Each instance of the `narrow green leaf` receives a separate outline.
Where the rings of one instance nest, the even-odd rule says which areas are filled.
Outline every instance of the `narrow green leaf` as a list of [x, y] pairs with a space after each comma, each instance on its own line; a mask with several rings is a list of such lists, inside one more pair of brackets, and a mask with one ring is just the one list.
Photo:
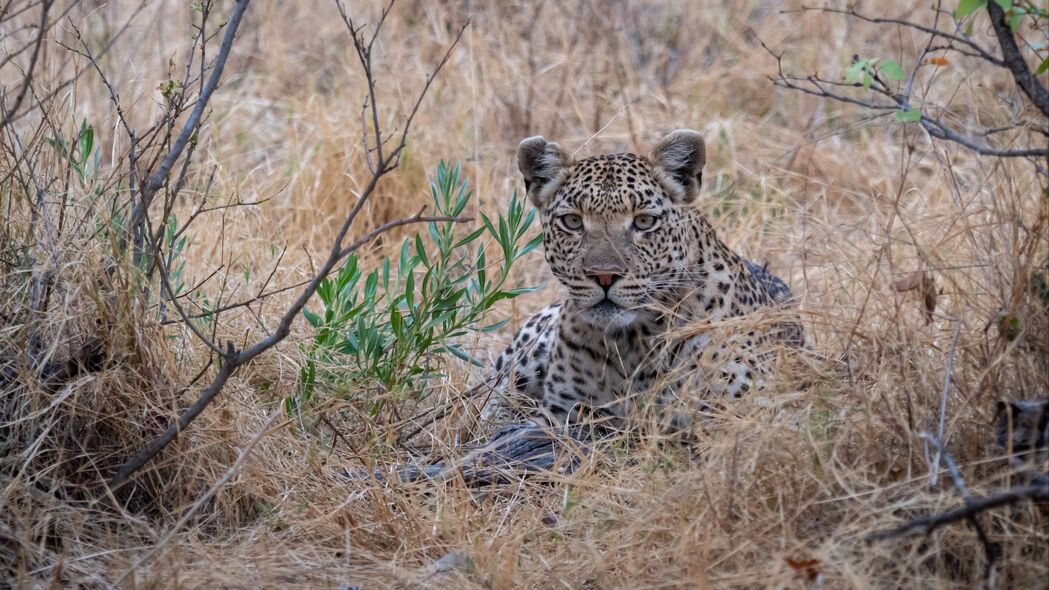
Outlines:
[[306, 319], [311, 326], [315, 328], [319, 328], [321, 326], [322, 322], [321, 318], [316, 314], [305, 308], [303, 308], [303, 314]]
[[900, 81], [905, 78], [905, 73], [899, 64], [893, 60], [883, 60], [879, 62], [879, 69], [892, 80]]
[[486, 228], [480, 227], [461, 239], [456, 243], [455, 242], [454, 248], [459, 248], [472, 242], [478, 237], [485, 232]]
[[449, 352], [458, 358], [475, 366], [481, 367], [485, 366], [482, 362], [474, 358], [457, 345], [451, 344], [443, 346], [443, 350]]
[[915, 122], [920, 121], [922, 115], [920, 109], [914, 108], [905, 110], [897, 111], [895, 115], [896, 120], [900, 122]]
[[1038, 67], [1036, 71], [1036, 75], [1040, 75], [1044, 73], [1049, 70], [1049, 58], [1046, 58]]
[[531, 239], [521, 250], [518, 254], [517, 258], [523, 257], [525, 255], [529, 253], [542, 244], [545, 236], [541, 233]]
[[986, 6], [987, 0], [961, 0], [958, 5], [955, 11], [955, 17], [958, 21], [962, 20], [977, 10]]
[[1011, 16], [1009, 22], [1011, 31], [1015, 33], [1019, 28], [1022, 23], [1025, 12], [1022, 8], [1018, 7], [1011, 12]]
[[478, 330], [485, 333], [499, 330], [508, 324], [511, 318], [508, 318], [482, 327]]

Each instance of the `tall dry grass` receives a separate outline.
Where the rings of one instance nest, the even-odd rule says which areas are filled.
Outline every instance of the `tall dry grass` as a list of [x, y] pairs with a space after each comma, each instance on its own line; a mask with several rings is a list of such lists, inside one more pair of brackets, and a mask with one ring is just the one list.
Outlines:
[[[1044, 396], [1049, 389], [1046, 303], [1030, 293], [1032, 276], [1047, 272], [1047, 188], [1027, 162], [986, 159], [858, 109], [772, 88], [775, 63], [757, 40], [783, 51], [786, 67], [837, 76], [853, 54], [913, 59], [924, 40], [908, 33], [826, 15], [784, 13], [794, 2], [510, 3], [404, 1], [389, 16], [377, 56], [380, 98], [393, 128], [464, 19], [472, 24], [415, 121], [406, 160], [381, 186], [356, 230], [417, 211], [427, 200], [426, 177], [440, 159], [462, 160], [483, 211], [497, 212], [520, 183], [512, 154], [520, 138], [540, 133], [582, 156], [620, 150], [644, 153], [666, 130], [689, 126], [705, 133], [709, 150], [701, 207], [731, 246], [788, 279], [799, 296], [811, 353], [786, 364], [768, 392], [731, 405], [687, 448], [651, 437], [595, 455], [575, 473], [477, 492], [455, 481], [443, 484], [345, 481], [338, 472], [400, 460], [394, 441], [417, 406], [406, 403], [369, 418], [363, 398], [334, 401], [300, 417], [281, 416], [281, 399], [296, 392], [301, 343], [312, 337], [306, 322], [296, 323], [292, 338], [242, 371], [198, 421], [142, 473], [117, 511], [90, 505], [86, 494], [196, 396], [190, 381], [205, 368], [207, 352], [191, 334], [136, 298], [135, 272], [90, 230], [106, 209], [91, 199], [95, 186], [116, 192], [127, 146], [104, 88], [87, 64], [54, 42], [72, 39], [66, 25], [45, 46], [44, 81], [83, 72], [50, 106], [50, 122], [73, 135], [84, 118], [94, 126], [102, 146], [102, 173], [93, 186], [47, 177], [46, 210], [64, 216], [61, 228], [39, 220], [40, 205], [19, 196], [10, 177], [0, 197], [4, 212], [0, 357], [8, 360], [0, 437], [0, 574], [15, 587], [107, 587], [140, 563], [121, 584], [130, 587], [572, 587], [971, 587], [982, 582], [984, 554], [975, 532], [960, 523], [925, 536], [868, 544], [866, 534], [961, 502], [947, 477], [931, 485], [928, 451], [915, 433], [939, 428], [942, 384], [950, 371], [943, 437], [974, 495], [1010, 485], [1008, 464], [990, 434], [996, 399]], [[214, 301], [233, 302], [255, 294], [272, 270], [273, 287], [306, 280], [368, 173], [360, 145], [363, 85], [349, 38], [332, 3], [257, 3], [252, 6], [207, 121], [179, 212], [186, 215], [198, 201], [260, 203], [211, 212], [194, 223], [185, 253], [186, 279]], [[184, 65], [192, 15], [185, 2], [148, 4], [101, 61], [133, 125], [146, 126], [161, 112], [158, 84]], [[1000, 587], [1038, 587], [1049, 577], [1049, 531], [1044, 510], [1023, 506], [986, 515], [982, 521], [1000, 550], [996, 579]], [[934, 89], [964, 120], [997, 121], [1014, 89], [1007, 77], [959, 57], [941, 71]], [[42, 360], [63, 361], [93, 337], [101, 337], [100, 365], [52, 388], [22, 362], [29, 339], [39, 340]], [[293, 291], [223, 314], [215, 336], [242, 344], [266, 334]], [[100, 46], [138, 5], [122, 1], [72, 6], [67, 18]], [[515, 279], [547, 287], [500, 310], [517, 324], [559, 294], [535, 253]], [[5, 131], [5, 174], [28, 176], [17, 146], [47, 128], [29, 116]], [[928, 319], [919, 293], [895, 291], [892, 283], [922, 270], [935, 280], [936, 310]], [[453, 405], [481, 373], [463, 365], [429, 400]], [[55, 286], [47, 313], [27, 313], [28, 290], [36, 273], [49, 273]], [[181, 528], [174, 525], [251, 445], [255, 445], [232, 479]], [[898, 0], [860, 4], [879, 13], [929, 19], [923, 8]], [[487, 359], [506, 342], [509, 332], [473, 341], [474, 355]], [[445, 424], [430, 442], [454, 456], [459, 431]], [[406, 231], [380, 239], [365, 260], [396, 251]], [[40, 160], [33, 172], [46, 177], [63, 162]], [[377, 17], [378, 5], [350, 7], [363, 19]], [[1002, 316], [1018, 319], [1008, 338], [998, 327]], [[441, 556], [458, 556], [459, 566], [444, 574]]]

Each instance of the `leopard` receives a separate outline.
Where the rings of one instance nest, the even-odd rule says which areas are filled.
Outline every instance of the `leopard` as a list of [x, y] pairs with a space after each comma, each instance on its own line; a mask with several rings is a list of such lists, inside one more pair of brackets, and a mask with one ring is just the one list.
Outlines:
[[[505, 423], [517, 417], [557, 426], [596, 422], [621, 427], [634, 409], [655, 400], [656, 408], [678, 407], [668, 418], [675, 428], [687, 428], [706, 406], [702, 399], [738, 398], [762, 386], [772, 364], [767, 343], [782, 342], [793, 348], [801, 346], [805, 335], [796, 317], [766, 325], [734, 328], [731, 321], [768, 309], [794, 308], [796, 303], [790, 287], [766, 267], [736, 253], [720, 239], [709, 219], [697, 208], [707, 152], [703, 136], [693, 129], [679, 129], [668, 134], [645, 156], [629, 153], [607, 154], [576, 160], [558, 144], [538, 135], [521, 141], [516, 153], [528, 200], [539, 211], [546, 264], [565, 292], [564, 298], [545, 307], [526, 320], [494, 363], [494, 398], [484, 410], [487, 419]], [[729, 336], [718, 340], [717, 332], [689, 330], [690, 325], [728, 325]], [[677, 403], [684, 389], [699, 393], [683, 412]]]

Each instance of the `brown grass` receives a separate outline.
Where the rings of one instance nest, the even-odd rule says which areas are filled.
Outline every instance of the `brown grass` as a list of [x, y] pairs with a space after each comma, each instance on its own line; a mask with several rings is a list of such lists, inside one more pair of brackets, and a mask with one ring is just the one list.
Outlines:
[[[984, 159], [854, 108], [774, 89], [767, 78], [776, 66], [756, 40], [785, 51], [785, 66], [836, 77], [852, 54], [913, 59], [923, 38], [826, 15], [780, 14], [795, 3], [479, 3], [404, 1], [391, 14], [377, 60], [381, 100], [394, 127], [464, 18], [472, 24], [416, 120], [405, 163], [381, 185], [358, 229], [411, 213], [427, 202], [426, 176], [440, 159], [462, 160], [483, 211], [498, 212], [520, 184], [513, 156], [518, 140], [539, 133], [582, 155], [621, 150], [642, 152], [670, 128], [692, 127], [705, 133], [709, 151], [701, 206], [730, 245], [788, 279], [797, 293], [812, 352], [787, 363], [767, 394], [734, 403], [687, 448], [651, 437], [600, 455], [571, 475], [478, 492], [454, 481], [440, 485], [345, 481], [337, 472], [399, 461], [393, 442], [416, 407], [407, 401], [368, 419], [362, 398], [324, 403], [301, 419], [278, 416], [233, 477], [178, 530], [172, 527], [229, 468], [296, 388], [301, 343], [313, 336], [305, 321], [296, 322], [293, 337], [242, 371], [197, 422], [141, 474], [123, 513], [87, 506], [84, 495], [196, 396], [182, 390], [204, 366], [207, 352], [186, 329], [158, 323], [158, 314], [135, 298], [135, 273], [85, 231], [62, 230], [31, 251], [57, 284], [46, 318], [25, 316], [27, 275], [4, 262], [0, 358], [18, 358], [30, 334], [40, 335], [48, 358], [63, 359], [90, 337], [102, 335], [105, 365], [50, 391], [15, 361], [19, 385], [3, 389], [0, 435], [0, 574], [16, 587], [107, 587], [151, 554], [121, 585], [128, 587], [565, 587], [802, 587], [812, 584], [789, 564], [810, 559], [828, 587], [971, 587], [982, 582], [984, 554], [974, 531], [960, 523], [930, 535], [868, 544], [864, 535], [961, 502], [947, 478], [930, 487], [930, 466], [917, 431], [936, 431], [948, 355], [955, 350], [944, 437], [975, 495], [1010, 485], [1006, 461], [994, 446], [991, 425], [996, 399], [1044, 396], [1049, 389], [1047, 309], [1030, 294], [1031, 275], [1046, 267], [1048, 202], [1029, 162]], [[363, 85], [345, 29], [331, 3], [255, 2], [205, 126], [184, 204], [186, 213], [214, 173], [208, 200], [266, 203], [207, 214], [194, 225], [186, 254], [188, 286], [217, 274], [201, 288], [212, 300], [237, 301], [256, 292], [286, 246], [273, 286], [305, 280], [367, 177], [360, 140]], [[186, 2], [149, 5], [102, 63], [136, 126], [153, 121], [169, 57], [181, 72], [189, 31]], [[1024, 506], [982, 517], [1000, 550], [997, 579], [1001, 587], [1037, 587], [1049, 577], [1046, 511]], [[1007, 77], [955, 58], [932, 89], [961, 116], [992, 122], [1008, 116], [998, 97], [1017, 94]], [[120, 175], [111, 158], [127, 148], [97, 76], [87, 71], [53, 112], [71, 135], [84, 117], [99, 131], [105, 175]], [[243, 344], [263, 335], [295, 291], [222, 316], [218, 337]], [[559, 293], [536, 253], [514, 279], [548, 287], [497, 310], [518, 323]], [[50, 197], [70, 228], [91, 227], [101, 208], [88, 204], [91, 188], [71, 183]], [[8, 259], [33, 231], [32, 206], [4, 189], [4, 253]], [[70, 12], [78, 27], [100, 39], [130, 14], [130, 2]], [[927, 323], [918, 292], [894, 292], [891, 284], [917, 269], [929, 272], [937, 287], [937, 310]], [[458, 366], [430, 399], [444, 404], [481, 379], [478, 370]], [[51, 43], [45, 76], [87, 67]], [[927, 20], [930, 15], [902, 0], [869, 4], [872, 11]], [[434, 573], [436, 559], [462, 553], [470, 564], [450, 574]], [[488, 359], [510, 335], [471, 341], [476, 356]], [[995, 326], [1001, 312], [1019, 318], [1019, 335], [1010, 341]], [[380, 239], [370, 256], [394, 252], [410, 229]], [[446, 424], [432, 442], [454, 455], [456, 430]], [[341, 440], [317, 425], [322, 413], [341, 429]], [[16, 128], [27, 137], [35, 132], [29, 117]]]

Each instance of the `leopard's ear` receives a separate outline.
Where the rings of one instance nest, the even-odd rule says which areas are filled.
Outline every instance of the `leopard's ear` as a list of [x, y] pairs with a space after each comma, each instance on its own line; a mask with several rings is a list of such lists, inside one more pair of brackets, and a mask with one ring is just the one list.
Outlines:
[[705, 145], [702, 135], [696, 131], [688, 129], [679, 129], [665, 136], [650, 153], [648, 158], [656, 177], [674, 200], [684, 203], [690, 203], [699, 195], [702, 179], [702, 170], [705, 163]]
[[536, 207], [541, 209], [545, 207], [563, 180], [571, 161], [569, 154], [556, 143], [548, 142], [541, 136], [535, 136], [523, 140], [518, 147], [517, 156], [519, 168], [523, 175], [528, 196]]

